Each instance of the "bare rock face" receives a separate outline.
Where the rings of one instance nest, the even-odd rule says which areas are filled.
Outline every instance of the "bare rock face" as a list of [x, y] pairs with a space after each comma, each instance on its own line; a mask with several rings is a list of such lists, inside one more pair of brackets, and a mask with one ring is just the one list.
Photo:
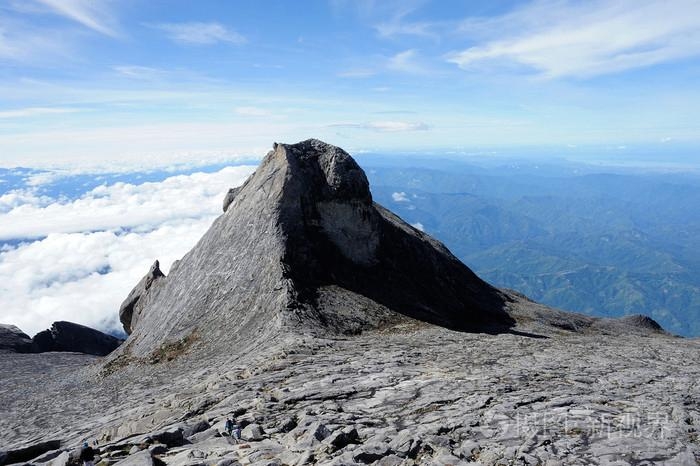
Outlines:
[[100, 356], [104, 356], [110, 353], [122, 343], [122, 340], [94, 329], [78, 324], [70, 322], [61, 321], [53, 323], [51, 328], [38, 333], [33, 339], [33, 348], [34, 352], [48, 352], [52, 351], [65, 352], [76, 352]]
[[22, 353], [31, 351], [32, 346], [32, 342], [31, 338], [14, 325], [0, 324], [0, 351], [10, 351]]
[[[295, 144], [275, 144], [254, 174], [239, 188], [229, 191], [224, 202], [224, 212], [194, 248], [164, 278], [156, 265], [136, 286], [120, 309], [120, 318], [130, 336], [127, 347], [133, 356], [149, 356], [163, 346], [186, 341], [211, 351], [225, 349], [244, 341], [248, 344], [281, 332], [322, 333], [356, 333], [393, 321], [412, 318], [460, 330], [503, 330], [515, 324], [505, 311], [506, 295], [481, 280], [442, 245], [373, 202], [366, 176], [351, 156], [341, 149], [314, 139]], [[339, 318], [335, 302], [361, 302]]]
[[121, 305], [119, 311], [120, 320], [126, 333], [130, 335], [138, 320], [140, 314], [151, 288], [158, 279], [166, 277], [159, 268], [159, 262], [157, 259], [148, 272], [134, 288]]
[[289, 174], [281, 211], [282, 227], [287, 240], [284, 261], [287, 273], [295, 285], [299, 302], [312, 309], [322, 323], [334, 319], [335, 309], [317, 306], [319, 290], [335, 286], [367, 298], [394, 313], [454, 329], [467, 330], [501, 330], [509, 328], [514, 322], [504, 311], [506, 296], [480, 279], [441, 243], [403, 222], [400, 218], [373, 202], [365, 174], [352, 158], [343, 150], [316, 140], [311, 140], [293, 145], [280, 145], [288, 160]]

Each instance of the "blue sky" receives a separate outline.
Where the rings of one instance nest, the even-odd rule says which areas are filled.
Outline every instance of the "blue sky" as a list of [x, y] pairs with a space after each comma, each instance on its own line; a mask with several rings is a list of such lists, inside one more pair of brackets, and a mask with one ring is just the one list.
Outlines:
[[700, 138], [700, 2], [695, 0], [654, 1], [638, 0], [512, 2], [508, 1], [307, 1], [3, 0], [0, 4], [0, 166], [91, 166], [103, 163], [166, 163], [185, 160], [203, 160], [264, 153], [273, 141], [291, 142], [311, 137], [321, 138], [350, 150], [468, 150], [478, 147], [556, 146], [564, 150], [588, 145], [624, 148], [639, 145], [697, 147]]

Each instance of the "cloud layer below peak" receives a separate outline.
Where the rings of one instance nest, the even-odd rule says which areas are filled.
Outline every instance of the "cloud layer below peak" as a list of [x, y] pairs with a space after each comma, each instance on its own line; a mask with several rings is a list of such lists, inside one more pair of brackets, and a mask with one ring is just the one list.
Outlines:
[[[27, 179], [27, 188], [8, 192], [0, 197], [0, 307], [0, 323], [14, 324], [32, 335], [58, 320], [68, 320], [108, 331], [120, 331], [117, 312], [122, 301], [155, 259], [159, 259], [166, 274], [173, 261], [181, 258], [197, 241], [220, 213], [223, 196], [230, 187], [240, 185], [255, 168], [249, 166], [227, 167], [215, 173], [196, 173], [171, 177], [162, 181], [138, 184], [120, 183], [96, 188], [73, 200], [58, 199], [38, 194]], [[31, 242], [25, 238], [42, 238]], [[8, 242], [8, 238], [25, 240]]]

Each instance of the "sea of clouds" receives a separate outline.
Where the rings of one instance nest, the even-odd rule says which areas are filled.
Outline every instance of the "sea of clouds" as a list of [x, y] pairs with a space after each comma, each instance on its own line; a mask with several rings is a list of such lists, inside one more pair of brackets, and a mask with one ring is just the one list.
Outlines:
[[[77, 175], [47, 171], [29, 173], [5, 171], [5, 179], [0, 179], [0, 323], [14, 324], [31, 336], [59, 320], [72, 321], [113, 333], [121, 330], [118, 315], [119, 305], [156, 259], [160, 260], [162, 270], [167, 274], [171, 264], [192, 248], [222, 210], [223, 197], [229, 188], [240, 185], [254, 170], [254, 166], [242, 165], [222, 168], [212, 172], [201, 171], [162, 177], [156, 181], [139, 182], [144, 176], [138, 173], [118, 177], [122, 181], [110, 182], [110, 177]], [[84, 183], [86, 179], [104, 179], [104, 183]], [[59, 179], [64, 189], [51, 189]]]

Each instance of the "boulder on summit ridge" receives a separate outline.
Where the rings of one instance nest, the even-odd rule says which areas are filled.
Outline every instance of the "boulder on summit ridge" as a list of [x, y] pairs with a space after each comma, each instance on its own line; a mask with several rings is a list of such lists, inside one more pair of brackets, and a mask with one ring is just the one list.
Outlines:
[[63, 321], [53, 322], [51, 328], [38, 333], [33, 339], [33, 351], [38, 353], [55, 351], [64, 352], [77, 352], [99, 356], [104, 356], [110, 353], [120, 345], [123, 340], [86, 326], [70, 322]]

